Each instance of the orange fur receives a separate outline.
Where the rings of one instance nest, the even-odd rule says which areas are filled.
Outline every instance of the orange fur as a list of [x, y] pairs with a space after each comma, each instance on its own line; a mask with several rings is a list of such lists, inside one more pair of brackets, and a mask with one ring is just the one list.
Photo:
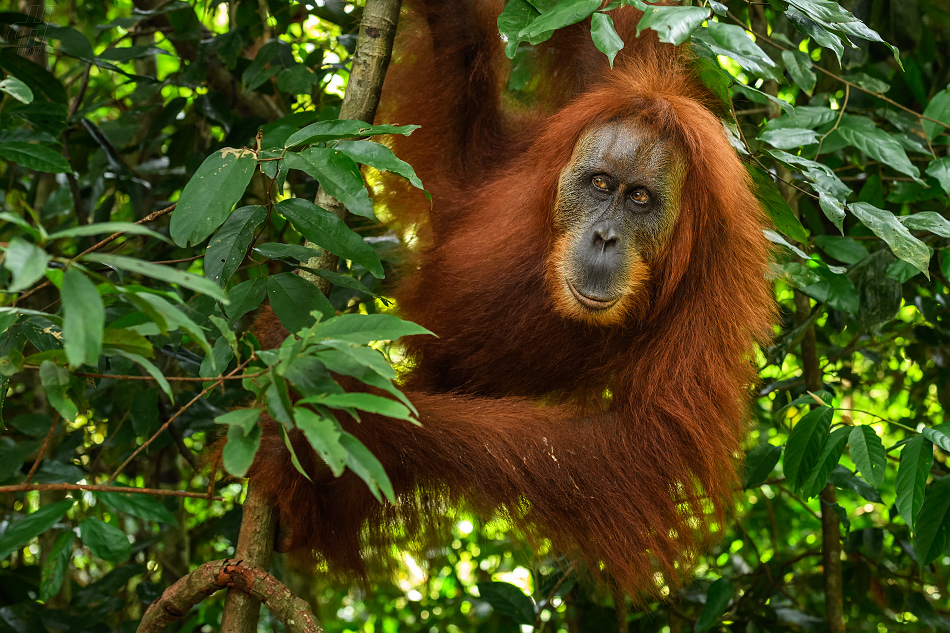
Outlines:
[[[297, 550], [315, 549], [333, 572], [362, 575], [396, 543], [403, 546], [438, 526], [447, 506], [463, 501], [485, 516], [501, 513], [537, 543], [549, 543], [553, 552], [571, 557], [635, 595], [658, 593], [656, 571], [670, 584], [681, 580], [730, 508], [754, 371], [750, 360], [755, 344], [767, 340], [775, 308], [765, 274], [770, 251], [761, 230], [764, 220], [745, 171], [710, 108], [710, 95], [691, 72], [687, 53], [658, 43], [650, 30], [636, 38], [637, 11], [629, 8], [611, 12], [626, 46], [611, 69], [590, 42], [589, 21], [559, 32], [541, 53], [547, 77], [532, 111], [503, 108], [501, 44], [494, 26], [498, 5], [432, 2], [402, 24], [401, 47], [384, 96], [383, 120], [424, 125], [413, 136], [392, 142], [399, 156], [412, 163], [433, 196], [433, 206], [390, 182], [384, 198], [399, 224], [418, 226], [422, 244], [395, 294], [402, 313], [440, 335], [407, 341], [417, 366], [404, 386], [420, 414], [421, 427], [366, 414], [361, 424], [339, 419], [380, 458], [398, 493], [397, 505], [377, 504], [363, 483], [350, 473], [333, 480], [299, 436], [294, 438], [302, 464], [314, 478], [313, 484], [296, 472], [278, 435], [267, 433], [250, 476], [262, 492], [274, 498]], [[545, 275], [557, 250], [552, 214], [558, 179], [584, 129], [616, 119], [631, 119], [675, 143], [683, 153], [685, 173], [677, 225], [641, 283], [644, 309], [607, 327], [561, 316]]]

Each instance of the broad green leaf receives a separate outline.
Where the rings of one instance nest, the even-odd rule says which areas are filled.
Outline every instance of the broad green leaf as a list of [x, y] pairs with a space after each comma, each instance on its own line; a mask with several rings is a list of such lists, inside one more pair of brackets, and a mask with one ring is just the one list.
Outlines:
[[225, 221], [234, 205], [241, 199], [257, 165], [257, 158], [253, 151], [244, 149], [223, 148], [207, 158], [184, 187], [173, 212], [169, 229], [170, 235], [178, 247], [199, 243], [205, 239]]
[[844, 141], [853, 146], [867, 155], [900, 172], [909, 175], [920, 183], [920, 173], [918, 168], [912, 164], [900, 143], [891, 135], [876, 127], [870, 127], [862, 123], [863, 118], [844, 115], [836, 132]]
[[71, 368], [75, 369], [85, 364], [96, 366], [102, 349], [103, 333], [105, 322], [105, 309], [95, 284], [74, 266], [70, 266], [65, 271], [61, 291], [64, 315], [64, 323], [62, 333], [65, 352]]
[[820, 135], [816, 132], [809, 129], [795, 128], [780, 128], [782, 129], [765, 130], [757, 137], [759, 141], [764, 142], [778, 149], [791, 149], [806, 145], [817, 143], [820, 139]]
[[236, 477], [244, 477], [252, 465], [261, 441], [262, 431], [259, 425], [254, 426], [246, 435], [242, 428], [237, 424], [233, 424], [228, 427], [226, 443], [222, 451], [222, 462], [226, 471]]
[[640, 0], [635, 0], [631, 3], [645, 13], [637, 24], [637, 37], [645, 29], [653, 29], [657, 34], [658, 38], [661, 42], [679, 45], [687, 41], [692, 33], [698, 28], [709, 18], [711, 12], [707, 8], [695, 6], [689, 7], [648, 5]]
[[787, 483], [796, 491], [800, 489], [807, 479], [812, 469], [817, 463], [820, 451], [828, 435], [829, 428], [833, 417], [834, 409], [827, 407], [817, 407], [797, 421], [790, 434], [785, 449], [783, 464]]
[[766, 481], [768, 477], [773, 471], [781, 456], [783, 449], [779, 446], [775, 446], [767, 443], [756, 446], [747, 456], [745, 462], [745, 481], [743, 486], [745, 489], [757, 487]]
[[846, 216], [844, 203], [824, 191], [819, 190], [819, 206], [825, 215], [835, 226], [843, 234], [843, 222]]
[[142, 355], [119, 348], [113, 348], [111, 351], [113, 355], [125, 358], [135, 363], [145, 370], [156, 382], [160, 388], [168, 397], [171, 402], [174, 402], [174, 396], [168, 381], [159, 369], [150, 361]]
[[850, 211], [868, 228], [876, 235], [887, 243], [893, 253], [899, 258], [909, 263], [929, 277], [930, 250], [923, 242], [913, 236], [905, 226], [891, 212], [877, 208], [867, 202], [857, 202], [849, 204]]
[[76, 417], [78, 413], [77, 407], [65, 393], [70, 381], [70, 375], [68, 371], [56, 365], [52, 361], [46, 360], [41, 363], [39, 372], [44, 391], [49, 402], [63, 417], [65, 421], [72, 422]]
[[13, 76], [9, 76], [0, 82], [0, 91], [5, 92], [22, 103], [27, 104], [32, 103], [34, 96], [32, 91], [27, 84]]
[[913, 544], [915, 556], [919, 565], [926, 566], [942, 555], [946, 549], [950, 536], [950, 477], [945, 476], [936, 480], [926, 491], [923, 503], [916, 520], [916, 528]]
[[381, 171], [388, 171], [401, 176], [406, 179], [415, 187], [424, 191], [423, 184], [411, 166], [397, 157], [388, 147], [372, 141], [343, 141], [336, 144], [334, 148], [350, 157], [357, 163], [369, 166]]
[[835, 273], [825, 266], [810, 269], [818, 278], [817, 282], [801, 287], [802, 291], [834, 309], [840, 310], [854, 314], [861, 308], [859, 295], [853, 281], [846, 275]]
[[704, 41], [714, 53], [728, 57], [734, 60], [744, 69], [757, 75], [783, 83], [784, 81], [780, 68], [750, 37], [742, 27], [718, 22], [707, 22], [709, 39]]
[[861, 477], [843, 466], [839, 464], [833, 470], [831, 474], [828, 478], [829, 482], [837, 487], [851, 489], [865, 499], [874, 503], [882, 503], [882, 499], [880, 494], [876, 489], [872, 487]]
[[720, 578], [709, 586], [706, 596], [706, 602], [694, 627], [695, 633], [704, 633], [710, 630], [724, 613], [735, 594], [735, 587], [727, 578]]
[[[168, 329], [180, 329], [188, 334], [193, 340], [199, 344], [206, 355], [211, 353], [211, 348], [206, 339], [204, 330], [182, 311], [163, 298], [155, 294], [144, 292], [139, 292], [128, 296], [141, 307], [146, 307], [154, 313], [167, 324]], [[204, 278], [198, 278], [208, 282]]]
[[831, 474], [837, 466], [846, 445], [848, 437], [851, 431], [850, 427], [841, 427], [832, 432], [824, 443], [815, 465], [802, 487], [802, 494], [806, 499], [818, 496], [825, 487]]
[[576, 23], [588, 17], [601, 6], [601, 0], [562, 0], [558, 4], [527, 24], [518, 34], [519, 38], [523, 40], [527, 39], [535, 43], [539, 43], [535, 38], [552, 32], [556, 30]]
[[315, 336], [322, 338], [343, 340], [358, 344], [365, 344], [379, 340], [395, 340], [405, 336], [428, 334], [433, 334], [421, 326], [389, 314], [346, 314], [332, 318], [320, 323], [314, 331]]
[[415, 125], [405, 125], [401, 126], [389, 125], [371, 125], [359, 120], [344, 120], [336, 120], [318, 121], [303, 128], [289, 137], [284, 144], [285, 148], [293, 148], [303, 145], [341, 139], [355, 138], [383, 134], [396, 134], [407, 136], [421, 126]]
[[346, 466], [347, 452], [340, 442], [342, 431], [338, 422], [334, 419], [322, 416], [307, 407], [295, 407], [293, 413], [295, 424], [304, 434], [311, 446], [318, 455], [328, 466], [335, 477], [341, 476]]
[[18, 237], [14, 237], [9, 243], [4, 254], [4, 267], [12, 273], [12, 282], [6, 292], [19, 292], [30, 287], [43, 277], [48, 263], [52, 258], [46, 251]]
[[755, 192], [778, 231], [784, 235], [802, 243], [807, 243], [808, 236], [804, 228], [782, 195], [777, 191], [770, 178], [765, 172], [758, 168], [750, 167], [749, 171], [755, 185]]
[[348, 360], [372, 370], [384, 378], [391, 380], [396, 379], [396, 374], [391, 365], [380, 352], [370, 347], [356, 346], [347, 343], [331, 341], [327, 341], [323, 343], [332, 349], [319, 352], [317, 356], [320, 360], [326, 363], [331, 370], [348, 375], [354, 375], [348, 372], [340, 371], [330, 366], [337, 364], [341, 359], [333, 356], [334, 352], [342, 354]]
[[351, 289], [377, 298], [386, 305], [392, 304], [388, 299], [379, 295], [356, 278], [340, 273], [323, 269], [316, 269], [307, 267], [306, 270], [329, 281], [336, 286]]
[[925, 230], [945, 238], [950, 238], [950, 220], [935, 212], [931, 211], [924, 211], [908, 216], [901, 216], [899, 219], [904, 226], [912, 230]]
[[131, 555], [131, 546], [125, 533], [120, 529], [94, 517], [89, 517], [80, 522], [79, 527], [81, 540], [94, 556], [115, 563], [120, 563], [128, 560]]
[[508, 582], [496, 581], [483, 581], [477, 583], [479, 598], [490, 604], [495, 611], [511, 620], [517, 625], [531, 625], [535, 618], [535, 605], [529, 596], [525, 594], [523, 590]]
[[35, 537], [53, 527], [66, 513], [73, 506], [73, 500], [67, 499], [41, 507], [35, 512], [9, 523], [0, 540], [0, 560], [4, 560]]
[[120, 493], [100, 491], [94, 493], [97, 498], [116, 511], [147, 521], [177, 526], [178, 522], [174, 515], [169, 511], [161, 501], [149, 495], [140, 493]]
[[227, 295], [215, 282], [204, 277], [183, 271], [174, 267], [156, 264], [142, 260], [129, 257], [95, 253], [91, 253], [82, 257], [83, 261], [91, 261], [156, 279], [162, 281], [182, 286], [199, 293], [207, 295], [225, 304], [229, 302]]
[[[936, 94], [932, 98], [923, 112], [924, 116], [934, 119], [950, 126], [950, 87]], [[950, 129], [945, 125], [940, 125], [932, 121], [926, 120], [922, 120], [922, 126], [928, 138], [932, 140], [941, 134], [946, 134], [950, 133]]]
[[322, 251], [295, 244], [285, 244], [270, 242], [255, 246], [253, 250], [265, 256], [273, 259], [288, 258], [292, 258], [304, 263], [308, 262], [312, 259], [320, 257]]
[[66, 576], [76, 534], [70, 531], [60, 534], [49, 553], [41, 574], [40, 599], [45, 601], [50, 599], [58, 593]]
[[266, 278], [260, 277], [237, 284], [227, 292], [231, 302], [225, 306], [225, 312], [232, 321], [239, 318], [258, 307], [264, 299], [266, 295]]
[[384, 397], [366, 393], [350, 392], [351, 393], [333, 394], [308, 398], [302, 401], [309, 404], [320, 404], [333, 409], [354, 409], [382, 415], [387, 417], [409, 421], [413, 421], [410, 410], [400, 403]]
[[945, 425], [941, 425], [935, 428], [928, 427], [924, 427], [921, 432], [926, 438], [935, 444], [945, 452], [950, 453], [950, 435], [948, 435]]
[[258, 228], [263, 224], [267, 217], [266, 207], [259, 205], [249, 205], [235, 210], [227, 219], [211, 239], [205, 252], [204, 265], [204, 276], [222, 285], [227, 282], [242, 262]]
[[910, 440], [901, 450], [900, 459], [895, 488], [896, 492], [896, 508], [913, 534], [915, 531], [916, 518], [924, 502], [926, 483], [934, 462], [933, 449], [933, 443], [920, 434]]
[[946, 194], [950, 195], [950, 157], [945, 157], [931, 162], [926, 170], [926, 174], [936, 179]]
[[282, 424], [286, 428], [292, 428], [293, 424], [293, 414], [292, 416], [293, 403], [290, 398], [289, 389], [287, 382], [278, 372], [272, 369], [270, 377], [271, 381], [265, 391], [265, 400], [268, 412], [270, 416]]
[[851, 238], [830, 235], [814, 236], [812, 241], [828, 255], [846, 264], [855, 264], [867, 257], [869, 253], [866, 247], [859, 242]]
[[382, 280], [384, 274], [381, 262], [372, 247], [335, 215], [307, 200], [300, 198], [290, 198], [275, 205], [275, 210], [290, 221], [297, 230], [309, 241], [345, 259], [351, 260], [362, 265], [372, 274]]
[[883, 444], [880, 438], [872, 427], [868, 425], [855, 426], [849, 435], [850, 454], [853, 461], [862, 475], [873, 487], [878, 488], [883, 481], [886, 468], [886, 456]]
[[782, 59], [787, 71], [795, 84], [801, 88], [805, 93], [811, 96], [817, 81], [816, 73], [812, 69], [812, 61], [810, 57], [801, 51], [793, 50], [783, 50], [781, 53]]
[[840, 112], [833, 110], [829, 107], [807, 106], [799, 106], [795, 108], [795, 117], [780, 117], [768, 120], [764, 127], [765, 130], [785, 129], [814, 129], [825, 124], [830, 123], [838, 119]]
[[317, 310], [327, 318], [335, 315], [335, 310], [328, 300], [316, 286], [299, 276], [292, 273], [280, 273], [267, 278], [266, 283], [267, 295], [270, 301], [271, 306], [285, 328], [291, 333], [295, 333], [314, 324], [314, 320], [310, 313]]
[[72, 169], [65, 157], [59, 152], [47, 146], [32, 143], [12, 141], [0, 143], [0, 157], [7, 160], [32, 170], [49, 173], [70, 173]]
[[303, 171], [318, 181], [322, 188], [346, 207], [351, 213], [375, 220], [372, 203], [356, 162], [343, 152], [335, 149], [316, 147], [309, 147], [298, 153], [287, 153], [285, 161], [288, 168]]
[[391, 504], [396, 500], [391, 482], [385, 472], [382, 465], [376, 457], [355, 437], [343, 431], [340, 437], [340, 444], [347, 452], [346, 465], [365, 482], [376, 499], [381, 502], [384, 496]]
[[153, 230], [141, 225], [129, 222], [103, 222], [82, 226], [77, 226], [50, 234], [48, 238], [50, 240], [117, 233], [120, 232], [128, 234], [144, 235], [167, 242], [167, 238], [161, 234]]
[[[507, 58], [514, 59], [519, 43], [524, 40], [518, 35], [524, 28], [540, 15], [540, 11], [525, 0], [511, 0], [506, 3], [504, 8], [497, 20], [498, 31], [507, 41], [505, 51]], [[538, 41], [543, 41], [544, 37]]]
[[249, 409], [239, 409], [217, 416], [214, 420], [216, 424], [225, 424], [229, 426], [236, 426], [241, 430], [243, 435], [248, 436], [258, 424], [262, 410], [254, 407]]
[[613, 68], [613, 62], [618, 52], [624, 47], [624, 43], [617, 33], [612, 18], [607, 14], [599, 12], [594, 12], [591, 17], [591, 35], [596, 48], [606, 55], [611, 68]]

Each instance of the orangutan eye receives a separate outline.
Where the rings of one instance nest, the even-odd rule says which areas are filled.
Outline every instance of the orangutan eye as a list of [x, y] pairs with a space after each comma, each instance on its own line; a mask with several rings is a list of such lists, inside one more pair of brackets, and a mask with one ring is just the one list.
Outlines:
[[603, 191], [607, 191], [609, 188], [609, 184], [607, 178], [601, 175], [597, 175], [592, 178], [591, 182], [594, 187]]
[[645, 188], [639, 187], [631, 191], [629, 195], [630, 199], [635, 203], [639, 205], [646, 205], [651, 201], [651, 197], [648, 191]]

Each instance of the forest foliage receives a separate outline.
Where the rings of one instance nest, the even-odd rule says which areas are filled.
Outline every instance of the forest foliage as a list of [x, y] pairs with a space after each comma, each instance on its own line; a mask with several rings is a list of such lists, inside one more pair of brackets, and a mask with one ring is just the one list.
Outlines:
[[[233, 555], [240, 518], [241, 480], [213, 473], [201, 460], [210, 443], [225, 434], [224, 468], [236, 478], [246, 473], [260, 439], [259, 416], [265, 411], [287, 429], [298, 427], [336, 475], [350, 468], [383, 500], [393, 492], [379, 463], [334, 417], [368, 411], [411, 420], [414, 407], [399, 391], [399, 373], [405, 369], [397, 338], [426, 331], [393, 315], [385, 284], [399, 263], [400, 249], [371, 193], [382, 170], [404, 177], [407, 188], [426, 186], [385, 144], [386, 134], [412, 134], [412, 120], [379, 127], [338, 118], [363, 3], [274, 0], [224, 3], [141, 0], [22, 4], [0, 14], [0, 197], [0, 632], [134, 630], [144, 610], [167, 586], [203, 562]], [[639, 29], [693, 49], [697, 73], [723, 105], [724, 124], [773, 223], [775, 294], [782, 309], [773, 344], [756, 355], [759, 375], [743, 490], [720, 543], [702, 558], [693, 584], [640, 611], [574, 569], [532, 552], [503, 522], [456, 513], [454, 539], [424, 561], [408, 557], [393, 582], [367, 592], [274, 562], [273, 573], [313, 605], [327, 631], [604, 631], [742, 631], [824, 631], [827, 625], [821, 513], [832, 510], [840, 523], [843, 611], [851, 631], [950, 630], [950, 424], [943, 414], [950, 403], [950, 3], [946, 0], [846, 0], [693, 1], [685, 6], [649, 7], [640, 0], [510, 0], [497, 23], [513, 66], [505, 99], [529, 108], [543, 78], [534, 73], [540, 45], [557, 29], [584, 21], [595, 44], [611, 61], [622, 46], [610, 15], [621, 3], [647, 10]], [[265, 298], [296, 339], [264, 350], [247, 327]], [[204, 601], [185, 620], [181, 631], [216, 630], [223, 602]], [[344, 393], [331, 374], [350, 376], [392, 396]], [[318, 184], [350, 211], [346, 221], [313, 203]], [[324, 251], [340, 257], [338, 269], [317, 268]], [[318, 277], [333, 283], [327, 297], [311, 281]], [[265, 615], [261, 627], [280, 627]]]

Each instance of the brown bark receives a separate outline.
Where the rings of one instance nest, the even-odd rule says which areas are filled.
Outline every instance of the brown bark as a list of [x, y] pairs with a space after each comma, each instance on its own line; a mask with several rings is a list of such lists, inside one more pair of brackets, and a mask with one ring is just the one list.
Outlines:
[[[367, 0], [362, 17], [352, 69], [340, 113], [340, 118], [366, 121], [370, 123], [374, 120], [386, 72], [391, 56], [393, 43], [402, 0]], [[348, 215], [345, 207], [321, 188], [316, 195], [316, 204], [330, 211], [342, 219]], [[309, 268], [332, 270], [336, 268], [338, 257], [325, 250], [322, 255], [307, 262]], [[331, 282], [303, 270], [302, 276], [316, 285], [325, 295], [331, 290]], [[316, 247], [308, 241], [307, 246]]]
[[230, 587], [265, 604], [291, 633], [323, 633], [324, 629], [313, 615], [308, 603], [292, 593], [274, 577], [258, 568], [249, 566], [241, 561], [226, 559], [205, 563], [166, 589], [160, 598], [151, 604], [140, 622], [137, 633], [160, 633], [165, 631], [170, 624], [185, 617], [191, 608], [224, 587]]

